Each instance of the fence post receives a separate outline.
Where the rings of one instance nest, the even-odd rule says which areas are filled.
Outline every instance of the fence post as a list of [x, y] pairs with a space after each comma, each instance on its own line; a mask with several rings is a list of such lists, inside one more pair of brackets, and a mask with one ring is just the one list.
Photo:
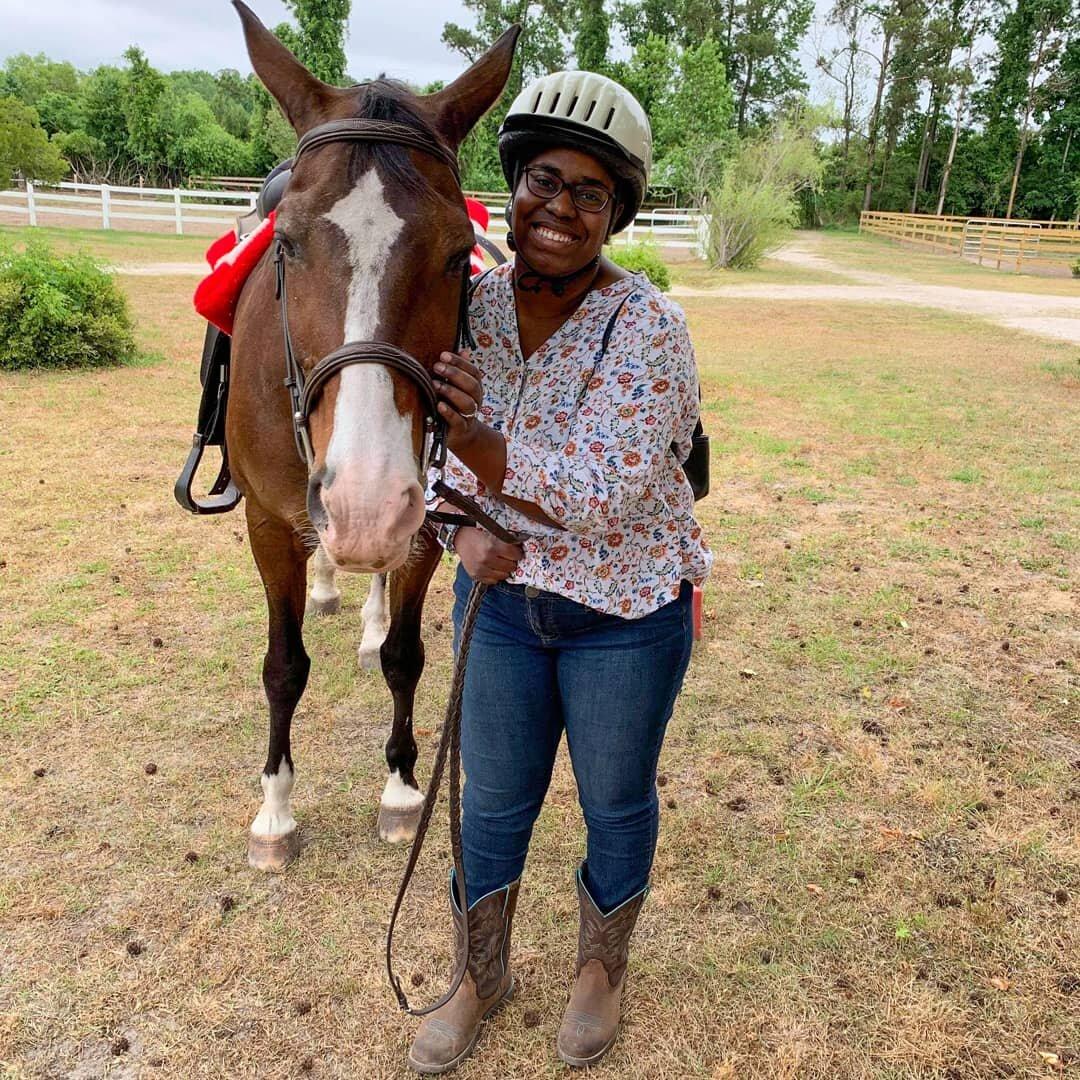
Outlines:
[[177, 235], [183, 235], [183, 228], [181, 194], [180, 189], [173, 188], [173, 194], [175, 217], [175, 230]]
[[29, 222], [30, 227], [35, 227], [37, 223], [36, 207], [35, 198], [33, 181], [27, 180], [25, 184]]
[[102, 227], [105, 231], [111, 229], [110, 212], [110, 190], [107, 184], [101, 185], [101, 201]]

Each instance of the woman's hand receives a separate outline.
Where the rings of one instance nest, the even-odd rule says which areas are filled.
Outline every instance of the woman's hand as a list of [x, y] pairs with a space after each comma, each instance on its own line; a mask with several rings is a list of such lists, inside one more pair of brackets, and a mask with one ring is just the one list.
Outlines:
[[505, 543], [479, 527], [466, 526], [459, 529], [455, 537], [454, 548], [470, 578], [488, 585], [495, 584], [505, 580], [513, 573], [525, 553], [520, 545]]
[[477, 417], [483, 398], [483, 389], [479, 369], [471, 363], [467, 349], [461, 356], [445, 351], [435, 365], [435, 387], [440, 399], [438, 406], [439, 412], [447, 426], [447, 447], [456, 453], [472, 441], [478, 428], [483, 426]]

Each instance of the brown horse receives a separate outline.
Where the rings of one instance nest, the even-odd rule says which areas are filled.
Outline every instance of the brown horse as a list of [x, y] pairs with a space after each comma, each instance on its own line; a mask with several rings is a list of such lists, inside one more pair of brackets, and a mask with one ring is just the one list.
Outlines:
[[474, 236], [452, 160], [463, 138], [499, 97], [509, 73], [518, 31], [512, 28], [456, 82], [426, 98], [384, 79], [340, 90], [313, 77], [240, 0], [235, 0], [253, 68], [301, 137], [327, 122], [361, 119], [415, 132], [419, 148], [399, 143], [328, 141], [301, 154], [277, 213], [275, 237], [289, 285], [280, 303], [274, 254], [265, 256], [243, 289], [235, 323], [226, 439], [235, 482], [244, 495], [250, 544], [265, 588], [270, 635], [262, 674], [270, 713], [269, 753], [261, 779], [264, 799], [249, 835], [249, 862], [258, 869], [281, 870], [298, 852], [296, 824], [289, 805], [294, 776], [289, 727], [311, 666], [302, 639], [308, 558], [320, 547], [327, 568], [389, 575], [390, 627], [381, 649], [382, 670], [393, 695], [395, 718], [385, 752], [390, 774], [380, 805], [379, 832], [385, 840], [411, 840], [423, 801], [414, 776], [417, 749], [412, 731], [413, 701], [425, 658], [419, 632], [423, 600], [440, 553], [425, 521], [425, 413], [418, 384], [395, 368], [369, 362], [340, 369], [322, 385], [309, 414], [310, 464], [300, 458], [294, 438], [293, 407], [285, 387], [284, 311], [298, 367], [305, 372], [346, 343], [379, 341], [393, 344], [430, 369], [442, 351], [452, 348]]

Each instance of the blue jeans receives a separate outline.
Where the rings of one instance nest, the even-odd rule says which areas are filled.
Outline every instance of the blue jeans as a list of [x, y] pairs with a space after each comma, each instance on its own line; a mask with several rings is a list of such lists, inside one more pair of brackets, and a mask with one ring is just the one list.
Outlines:
[[[469, 904], [517, 879], [522, 873], [534, 824], [546, 794], [564, 727], [587, 831], [586, 887], [601, 910], [608, 912], [647, 886], [657, 840], [659, 808], [655, 784], [657, 763], [665, 730], [688, 665], [692, 644], [692, 587], [684, 582], [679, 599], [641, 619], [631, 620], [601, 613], [555, 594], [504, 583], [490, 588], [478, 616], [471, 645], [463, 701], [462, 726], [464, 864]], [[455, 583], [455, 653], [471, 580], [460, 565]]]

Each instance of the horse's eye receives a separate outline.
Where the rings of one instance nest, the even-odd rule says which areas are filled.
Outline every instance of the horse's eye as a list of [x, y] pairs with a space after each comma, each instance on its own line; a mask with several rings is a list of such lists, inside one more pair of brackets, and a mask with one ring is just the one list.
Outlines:
[[453, 255], [447, 260], [446, 267], [446, 273], [449, 275], [460, 275], [471, 257], [472, 249], [471, 246], [460, 251]]

